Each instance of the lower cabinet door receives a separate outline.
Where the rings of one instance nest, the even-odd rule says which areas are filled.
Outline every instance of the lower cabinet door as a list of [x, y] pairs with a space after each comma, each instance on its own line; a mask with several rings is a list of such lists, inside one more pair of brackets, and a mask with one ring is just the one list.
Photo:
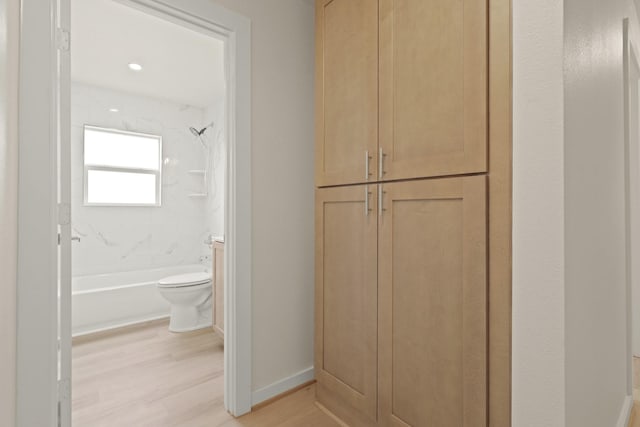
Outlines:
[[382, 426], [459, 427], [487, 427], [487, 232], [486, 177], [476, 176], [381, 184], [381, 212], [379, 216], [379, 258], [379, 419]]
[[316, 330], [315, 361], [318, 401], [336, 415], [352, 426], [371, 426], [376, 424], [377, 410], [377, 195], [376, 186], [361, 186], [320, 189], [316, 191]]

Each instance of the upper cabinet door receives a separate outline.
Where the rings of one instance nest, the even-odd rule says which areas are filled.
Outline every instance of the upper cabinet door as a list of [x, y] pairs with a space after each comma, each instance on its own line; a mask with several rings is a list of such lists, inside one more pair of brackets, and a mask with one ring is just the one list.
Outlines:
[[317, 0], [316, 10], [316, 186], [325, 186], [375, 181], [377, 176], [376, 156], [378, 140], [378, 0]]
[[384, 154], [380, 163], [383, 167], [378, 179], [387, 180], [487, 172], [487, 104], [488, 82], [487, 78], [488, 56], [487, 0], [380, 0], [380, 147]]

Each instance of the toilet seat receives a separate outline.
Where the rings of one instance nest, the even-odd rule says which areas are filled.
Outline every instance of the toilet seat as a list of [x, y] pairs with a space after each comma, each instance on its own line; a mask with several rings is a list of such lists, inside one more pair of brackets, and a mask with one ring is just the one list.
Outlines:
[[211, 277], [209, 273], [203, 272], [198, 272], [194, 273], [190, 273], [172, 276], [161, 279], [158, 283], [158, 287], [167, 288], [180, 288], [200, 285], [205, 284], [211, 281]]

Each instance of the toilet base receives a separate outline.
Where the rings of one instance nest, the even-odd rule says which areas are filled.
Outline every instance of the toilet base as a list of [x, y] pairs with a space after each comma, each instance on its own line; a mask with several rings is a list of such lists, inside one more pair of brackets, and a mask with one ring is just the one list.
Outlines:
[[212, 326], [211, 309], [210, 304], [204, 304], [204, 307], [183, 306], [179, 305], [172, 305], [171, 310], [169, 327], [169, 331], [179, 333], [192, 331]]
[[189, 332], [212, 327], [212, 322], [208, 322], [210, 323], [204, 323], [196, 325], [196, 326], [183, 329], [172, 327], [170, 323], [169, 330], [171, 332], [176, 333], [180, 333]]

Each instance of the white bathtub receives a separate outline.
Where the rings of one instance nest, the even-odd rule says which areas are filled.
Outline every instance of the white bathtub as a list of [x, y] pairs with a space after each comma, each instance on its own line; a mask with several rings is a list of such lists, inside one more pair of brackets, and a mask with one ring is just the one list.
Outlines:
[[196, 264], [139, 271], [73, 277], [72, 282], [72, 336], [77, 336], [109, 329], [162, 318], [169, 316], [169, 305], [160, 294], [155, 286], [158, 280], [168, 276], [209, 270], [202, 265]]

